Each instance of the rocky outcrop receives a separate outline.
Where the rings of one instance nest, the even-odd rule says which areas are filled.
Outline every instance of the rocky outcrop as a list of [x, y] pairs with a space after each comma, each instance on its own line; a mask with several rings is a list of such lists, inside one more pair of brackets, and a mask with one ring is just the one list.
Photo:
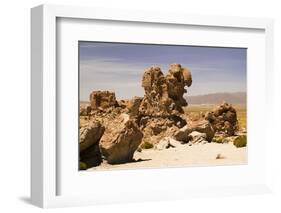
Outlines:
[[226, 103], [222, 103], [222, 104], [214, 108], [211, 112], [207, 112], [205, 116], [205, 119], [209, 121], [212, 125], [214, 129], [216, 132], [224, 134], [228, 136], [233, 136], [238, 129], [238, 125], [237, 114], [236, 110], [230, 104]]
[[79, 143], [80, 161], [84, 162], [87, 166], [88, 167], [96, 166], [100, 164], [102, 162], [100, 150], [99, 152], [99, 141], [103, 134], [105, 129], [101, 124], [100, 122], [93, 122], [84, 127], [80, 128], [80, 139]]
[[144, 134], [144, 140], [149, 139], [151, 143], [155, 144], [165, 137], [170, 137], [173, 132], [177, 129], [183, 127], [186, 123], [185, 119], [180, 116], [184, 113], [182, 107], [187, 106], [187, 103], [183, 96], [186, 91], [185, 86], [189, 87], [192, 83], [192, 79], [190, 71], [178, 64], [171, 64], [166, 77], [159, 67], [153, 66], [145, 70], [142, 81], [142, 87], [144, 88], [145, 94], [140, 104], [138, 113], [140, 117], [139, 124]]
[[114, 92], [104, 91], [93, 91], [90, 95], [89, 100], [90, 98], [90, 105], [92, 109], [97, 109], [101, 108], [102, 109], [106, 109], [111, 107], [115, 107], [118, 106], [118, 102], [116, 100], [115, 94]]
[[100, 141], [100, 150], [104, 159], [110, 164], [115, 164], [128, 162], [132, 161], [134, 153], [140, 144], [142, 139], [143, 135], [139, 128], [133, 119], [130, 119], [129, 114], [122, 114], [114, 120], [109, 123]]
[[[175, 140], [171, 138], [177, 130], [186, 125], [185, 117], [181, 117], [185, 111], [181, 108], [188, 105], [183, 96], [186, 91], [185, 87], [191, 86], [192, 82], [191, 72], [179, 64], [171, 64], [167, 74], [168, 75], [164, 75], [159, 67], [153, 66], [145, 70], [142, 79], [142, 85], [145, 93], [144, 97], [135, 97], [131, 99], [117, 101], [114, 92], [104, 91], [93, 91], [89, 98], [90, 106], [80, 111], [80, 115], [88, 115], [87, 119], [96, 121], [96, 127], [85, 127], [80, 130], [80, 156], [82, 163], [84, 159], [92, 158], [94, 162], [100, 161], [99, 155], [104, 160], [111, 164], [124, 163], [132, 160], [134, 154], [141, 142], [147, 141], [153, 145], [158, 143], [165, 138], [170, 138], [168, 141], [169, 146], [173, 146], [172, 144]], [[97, 129], [98, 123], [105, 127], [101, 133]]]

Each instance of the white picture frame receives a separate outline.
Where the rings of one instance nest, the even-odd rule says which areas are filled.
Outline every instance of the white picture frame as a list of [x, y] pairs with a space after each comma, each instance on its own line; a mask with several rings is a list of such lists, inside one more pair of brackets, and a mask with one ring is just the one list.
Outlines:
[[[262, 159], [265, 161], [265, 166], [258, 172], [264, 172], [265, 178], [261, 181], [250, 185], [248, 182], [230, 185], [222, 185], [206, 187], [201, 187], [195, 183], [193, 188], [188, 186], [181, 188], [175, 186], [169, 185], [164, 189], [155, 188], [151, 195], [146, 195], [142, 192], [135, 196], [131, 196], [126, 190], [120, 197], [121, 192], [113, 193], [107, 198], [105, 193], [103, 196], [75, 195], [59, 195], [58, 191], [60, 167], [58, 164], [59, 155], [57, 143], [57, 122], [58, 110], [57, 89], [60, 83], [57, 77], [57, 26], [57, 22], [59, 18], [70, 19], [111, 21], [141, 23], [152, 23], [156, 25], [179, 26], [197, 26], [209, 28], [223, 28], [230, 31], [236, 29], [251, 29], [263, 31], [265, 44], [264, 47], [264, 68], [262, 73], [266, 78], [262, 79], [265, 83], [265, 87], [260, 90], [264, 92], [266, 99], [267, 115], [264, 122], [269, 123], [273, 116], [269, 115], [273, 113], [272, 106], [274, 101], [270, 91], [273, 90], [273, 80], [274, 76], [273, 69], [273, 21], [269, 19], [246, 18], [236, 17], [226, 17], [165, 13], [155, 13], [147, 11], [127, 11], [106, 9], [106, 13], [101, 8], [90, 8], [66, 6], [42, 5], [31, 9], [31, 55], [32, 59], [31, 68], [32, 96], [31, 110], [32, 114], [31, 121], [31, 170], [31, 199], [32, 203], [43, 208], [50, 207], [86, 205], [105, 203], [128, 202], [134, 202], [146, 200], [159, 200], [211, 196], [237, 195], [271, 192], [271, 174], [270, 155], [263, 153]], [[271, 130], [266, 126], [267, 134], [266, 148], [270, 151], [270, 136]], [[158, 176], [165, 175], [161, 170], [150, 170]], [[132, 177], [134, 172], [139, 174], [145, 172], [145, 170], [140, 171], [133, 171], [125, 174]], [[120, 175], [116, 170], [112, 177]], [[183, 168], [178, 174], [188, 168]], [[212, 172], [209, 167], [206, 172]]]

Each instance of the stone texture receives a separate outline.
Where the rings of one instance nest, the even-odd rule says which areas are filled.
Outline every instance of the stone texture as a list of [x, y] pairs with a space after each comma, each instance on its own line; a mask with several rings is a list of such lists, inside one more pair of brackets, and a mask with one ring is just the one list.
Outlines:
[[133, 97], [130, 101], [129, 99], [127, 107], [128, 108], [128, 112], [131, 116], [135, 116], [139, 115], [139, 108], [143, 99], [142, 97], [138, 97], [137, 96]]
[[99, 141], [99, 140], [103, 134], [105, 129], [101, 124], [100, 122], [91, 122], [93, 123], [89, 123], [87, 126], [80, 128], [80, 133], [79, 150], [80, 152], [83, 151], [93, 145], [98, 143]]
[[103, 158], [110, 164], [115, 164], [128, 162], [132, 161], [134, 153], [137, 149], [141, 142], [143, 134], [140, 130], [135, 121], [129, 118], [129, 115], [125, 114], [122, 114], [114, 120], [109, 123], [100, 141], [100, 148]]
[[99, 109], [99, 108], [104, 109], [111, 108], [109, 107], [114, 107], [118, 106], [118, 102], [116, 100], [115, 94], [114, 92], [104, 91], [93, 91], [90, 95], [89, 100], [90, 98], [90, 104], [92, 109]]
[[187, 105], [187, 103], [183, 96], [186, 91], [185, 86], [191, 86], [192, 80], [190, 71], [186, 68], [182, 68], [180, 64], [172, 64], [166, 76], [165, 77], [160, 68], [155, 66], [149, 68], [144, 71], [142, 82], [142, 86], [145, 90], [145, 94], [140, 107], [140, 113], [143, 115], [154, 116], [158, 116], [165, 117], [173, 115], [178, 115], [183, 113], [182, 107]]
[[192, 79], [190, 71], [186, 68], [182, 68], [180, 64], [172, 64], [166, 77], [166, 82], [168, 90], [168, 95], [173, 101], [176, 110], [182, 113], [182, 106], [187, 106], [187, 103], [183, 96], [187, 91], [186, 92], [185, 86], [191, 86], [192, 82]]
[[194, 131], [189, 134], [190, 139], [189, 143], [191, 144], [206, 143], [207, 141], [207, 137], [206, 133], [202, 133], [197, 131]]
[[192, 131], [189, 127], [188, 125], [187, 125], [183, 127], [177, 131], [175, 133], [173, 137], [177, 140], [182, 142], [185, 143], [189, 142], [189, 135]]
[[192, 122], [189, 124], [192, 131], [196, 131], [201, 133], [205, 133], [206, 135], [206, 140], [209, 142], [211, 142], [214, 136], [215, 132], [215, 131], [210, 123], [210, 122], [207, 121], [202, 119], [202, 120]]
[[233, 136], [238, 129], [238, 126], [237, 113], [234, 107], [231, 105], [227, 103], [223, 103], [220, 105], [215, 107], [211, 112], [207, 112], [205, 116], [205, 119], [209, 121], [212, 125], [215, 131], [219, 133], [224, 134], [227, 136]]
[[91, 106], [86, 105], [84, 106], [80, 106], [80, 116], [86, 116], [90, 115], [91, 111]]

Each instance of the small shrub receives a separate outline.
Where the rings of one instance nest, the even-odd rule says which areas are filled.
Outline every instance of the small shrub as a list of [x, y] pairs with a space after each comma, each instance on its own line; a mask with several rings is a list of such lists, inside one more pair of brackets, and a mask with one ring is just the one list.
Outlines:
[[224, 143], [224, 139], [226, 139], [222, 136], [217, 136], [213, 138], [213, 142], [220, 143]]
[[248, 146], [247, 145], [247, 136], [245, 135], [241, 135], [237, 137], [236, 137], [233, 142], [233, 143], [237, 148], [242, 147]]
[[87, 164], [83, 162], [80, 161], [79, 164], [79, 170], [86, 170], [87, 168]]
[[153, 148], [153, 144], [147, 141], [145, 141], [141, 144], [140, 148], [143, 149], [149, 149]]

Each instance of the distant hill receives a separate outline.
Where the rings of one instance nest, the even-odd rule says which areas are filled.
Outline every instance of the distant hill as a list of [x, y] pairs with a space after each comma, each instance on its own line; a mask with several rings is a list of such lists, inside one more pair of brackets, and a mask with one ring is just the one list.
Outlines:
[[216, 93], [203, 95], [193, 96], [187, 96], [186, 98], [188, 103], [191, 104], [216, 104], [220, 103], [224, 101], [229, 103], [232, 104], [246, 104], [246, 93], [244, 92], [237, 92], [233, 93]]

